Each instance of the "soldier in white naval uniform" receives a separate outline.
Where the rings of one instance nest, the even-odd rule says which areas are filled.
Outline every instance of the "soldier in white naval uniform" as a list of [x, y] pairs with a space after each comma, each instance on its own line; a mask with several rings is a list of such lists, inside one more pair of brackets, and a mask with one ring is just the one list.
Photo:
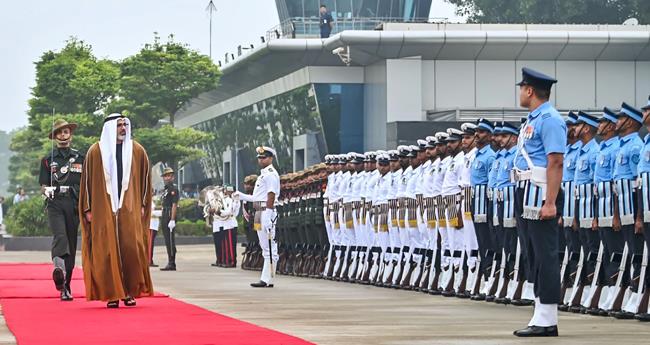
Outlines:
[[250, 285], [253, 287], [273, 287], [273, 277], [275, 274], [275, 264], [279, 258], [277, 250], [277, 243], [275, 240], [275, 226], [277, 219], [277, 213], [275, 209], [276, 200], [280, 197], [280, 181], [279, 176], [272, 164], [276, 154], [275, 150], [266, 146], [261, 146], [256, 149], [258, 161], [261, 171], [254, 188], [252, 196], [250, 195], [238, 192], [233, 194], [234, 198], [249, 202], [253, 202], [254, 209], [256, 210], [255, 215], [254, 227], [257, 232], [262, 253], [264, 259], [264, 263], [260, 281]]

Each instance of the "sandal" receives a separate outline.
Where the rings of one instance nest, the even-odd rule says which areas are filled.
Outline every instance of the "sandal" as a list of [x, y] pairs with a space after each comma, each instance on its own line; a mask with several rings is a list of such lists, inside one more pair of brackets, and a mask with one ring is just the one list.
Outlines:
[[129, 297], [125, 299], [124, 298], [123, 302], [125, 306], [131, 307], [136, 306], [136, 301], [133, 297]]
[[107, 308], [118, 308], [119, 306], [119, 301], [109, 301], [107, 304]]

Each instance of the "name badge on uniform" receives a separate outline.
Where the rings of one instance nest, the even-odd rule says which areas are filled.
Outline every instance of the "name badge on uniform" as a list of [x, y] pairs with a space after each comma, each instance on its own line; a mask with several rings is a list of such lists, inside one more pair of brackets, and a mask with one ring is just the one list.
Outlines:
[[648, 151], [646, 151], [644, 157], [646, 161], [650, 161], [650, 150]]
[[81, 173], [82, 171], [82, 164], [76, 163], [71, 165], [70, 171], [76, 173]]
[[569, 159], [568, 161], [567, 159], [567, 166], [568, 168], [572, 168], [573, 166], [573, 160]]

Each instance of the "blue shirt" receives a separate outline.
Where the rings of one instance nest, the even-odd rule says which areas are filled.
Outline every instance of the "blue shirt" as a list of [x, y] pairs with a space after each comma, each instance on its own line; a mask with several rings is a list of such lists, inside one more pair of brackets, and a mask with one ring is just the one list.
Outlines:
[[619, 139], [619, 151], [616, 153], [613, 176], [613, 180], [631, 179], [635, 179], [637, 175], [637, 168], [640, 158], [640, 151], [643, 146], [643, 142], [637, 132], [635, 132]]
[[564, 157], [563, 171], [562, 182], [573, 181], [575, 177], [576, 165], [577, 161], [582, 145], [582, 141], [578, 141], [571, 145], [567, 145]]
[[593, 183], [596, 163], [599, 150], [599, 146], [596, 139], [592, 139], [580, 148], [576, 163], [575, 178], [575, 184], [580, 185]]
[[639, 174], [643, 172], [650, 172], [650, 134], [647, 134], [644, 139], [644, 144], [640, 152], [640, 160], [637, 169]]
[[505, 187], [514, 185], [510, 180], [510, 172], [513, 168], [514, 160], [517, 147], [513, 146], [512, 148], [506, 151], [501, 160], [498, 171], [497, 178], [496, 188], [500, 189]]
[[488, 187], [491, 188], [495, 188], [497, 184], [497, 176], [500, 164], [501, 161], [506, 150], [502, 149], [499, 149], [495, 154], [495, 156], [489, 172], [488, 179]]
[[494, 160], [495, 158], [495, 154], [490, 145], [486, 145], [486, 146], [477, 151], [472, 166], [470, 178], [471, 184], [473, 186], [480, 185], [484, 185], [488, 184], [489, 177], [488, 176]]
[[619, 138], [616, 136], [605, 141], [601, 142], [599, 152], [596, 161], [596, 165], [594, 173], [594, 183], [608, 182], [613, 180], [613, 168], [615, 163], [616, 151], [619, 147]]
[[[559, 153], [564, 154], [566, 147], [566, 140], [567, 128], [565, 122], [561, 116], [553, 106], [549, 102], [545, 102], [537, 108], [528, 114], [528, 120], [526, 125], [520, 133], [520, 143], [526, 151], [534, 166], [539, 167], [547, 167], [548, 160], [547, 155], [555, 153]], [[518, 169], [523, 170], [529, 170], [528, 164], [523, 158], [520, 151], [518, 152], [515, 164]]]

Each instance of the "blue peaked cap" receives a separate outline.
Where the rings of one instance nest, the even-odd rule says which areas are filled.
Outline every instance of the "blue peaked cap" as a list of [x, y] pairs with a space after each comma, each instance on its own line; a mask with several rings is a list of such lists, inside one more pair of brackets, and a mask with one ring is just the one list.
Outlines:
[[621, 115], [627, 116], [638, 122], [642, 124], [643, 122], [643, 116], [642, 112], [638, 109], [635, 108], [624, 102], [623, 102], [621, 106]]

